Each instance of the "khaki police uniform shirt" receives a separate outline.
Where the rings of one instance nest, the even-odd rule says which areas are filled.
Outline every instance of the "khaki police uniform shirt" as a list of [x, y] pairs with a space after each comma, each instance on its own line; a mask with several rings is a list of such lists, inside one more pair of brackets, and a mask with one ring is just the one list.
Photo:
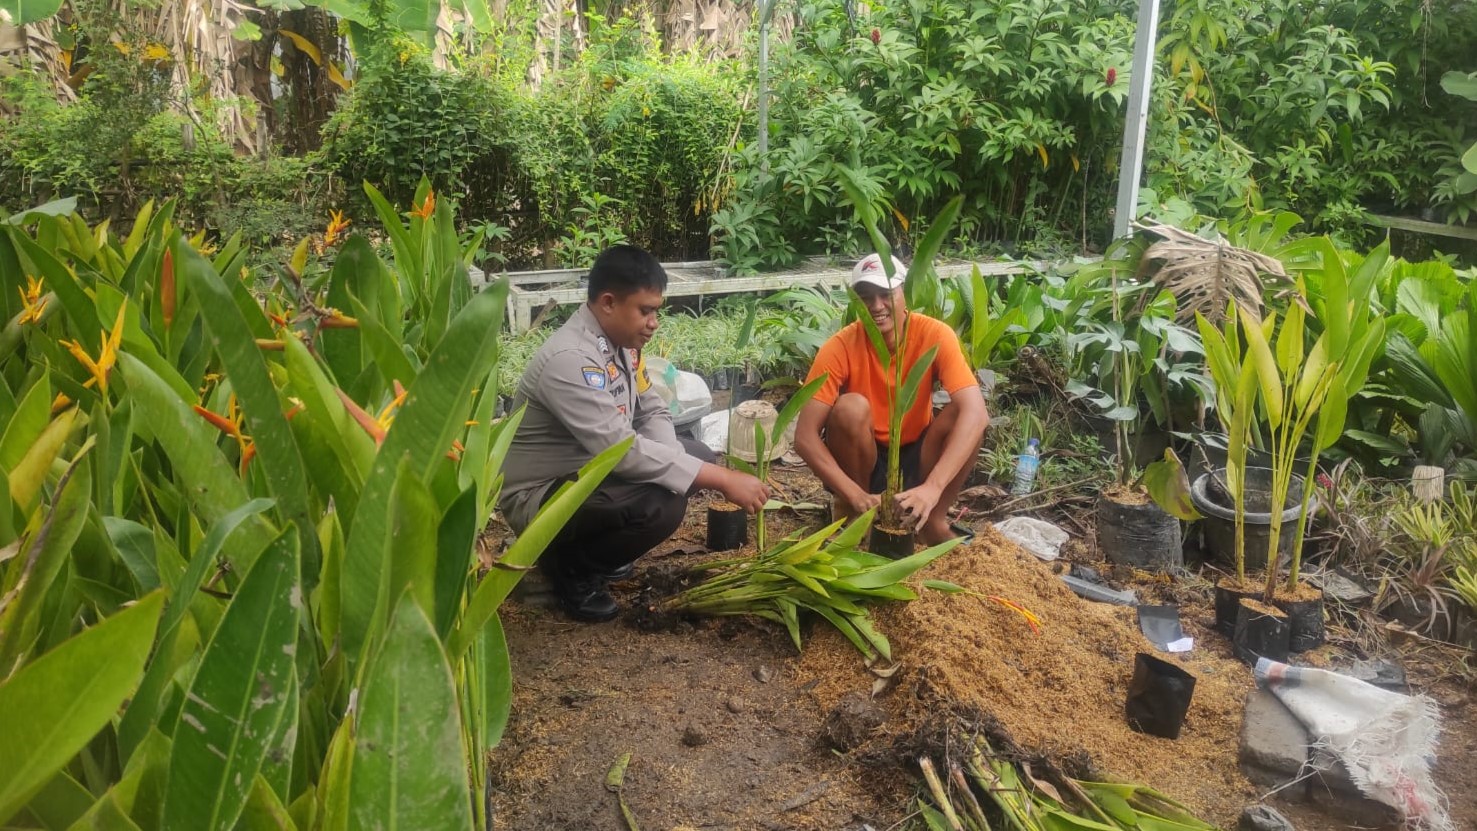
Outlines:
[[634, 433], [634, 444], [610, 475], [632, 482], [657, 484], [676, 493], [685, 493], [692, 485], [703, 462], [685, 452], [677, 437], [666, 402], [652, 387], [636, 350], [619, 348], [610, 343], [588, 305], [583, 305], [536, 353], [524, 373], [514, 400], [514, 407], [527, 406], [503, 467], [505, 482], [499, 506], [510, 526], [519, 533], [532, 521], [550, 485], [560, 477], [572, 474], [596, 455]]

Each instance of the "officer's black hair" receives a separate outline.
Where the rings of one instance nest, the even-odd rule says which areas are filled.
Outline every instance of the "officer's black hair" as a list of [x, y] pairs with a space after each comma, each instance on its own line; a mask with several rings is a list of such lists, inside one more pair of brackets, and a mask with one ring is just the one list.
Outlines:
[[668, 283], [667, 275], [656, 258], [646, 251], [634, 245], [617, 245], [606, 249], [595, 260], [588, 277], [588, 300], [592, 302], [607, 291], [620, 299], [636, 291], [647, 289], [664, 292]]

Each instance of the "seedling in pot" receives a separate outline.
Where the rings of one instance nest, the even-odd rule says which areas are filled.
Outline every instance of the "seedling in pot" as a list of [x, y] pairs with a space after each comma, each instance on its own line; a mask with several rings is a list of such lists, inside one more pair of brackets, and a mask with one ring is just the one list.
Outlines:
[[[771, 464], [771, 449], [779, 445], [791, 423], [803, 407], [819, 390], [826, 380], [826, 376], [822, 376], [805, 385], [793, 395], [779, 411], [773, 428], [766, 433], [762, 425], [756, 422], [754, 426], [754, 437], [755, 460], [752, 464], [732, 453], [732, 436], [729, 440], [729, 451], [726, 455], [730, 465], [768, 484]], [[784, 504], [771, 499], [756, 514], [756, 545], [761, 552], [767, 547], [765, 516], [768, 509], [780, 507]]]

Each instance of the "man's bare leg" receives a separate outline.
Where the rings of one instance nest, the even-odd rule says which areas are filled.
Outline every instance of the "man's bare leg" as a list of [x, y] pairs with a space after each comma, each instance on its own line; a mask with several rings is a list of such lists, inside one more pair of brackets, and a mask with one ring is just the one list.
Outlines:
[[[862, 489], [869, 491], [871, 474], [877, 458], [877, 447], [872, 424], [871, 402], [860, 394], [848, 393], [840, 396], [826, 418], [824, 440], [827, 448], [843, 472]], [[855, 516], [843, 499], [837, 501], [846, 517]]]
[[[939, 500], [931, 514], [920, 528], [919, 534], [925, 545], [934, 545], [957, 536], [949, 529], [948, 512], [956, 502], [965, 482], [977, 461], [977, 454], [983, 435], [975, 436], [970, 455], [970, 460], [942, 490]], [[958, 419], [957, 405], [950, 403], [933, 420], [924, 438], [920, 456], [921, 475], [925, 478], [931, 473], [941, 456], [949, 437], [956, 427]]]

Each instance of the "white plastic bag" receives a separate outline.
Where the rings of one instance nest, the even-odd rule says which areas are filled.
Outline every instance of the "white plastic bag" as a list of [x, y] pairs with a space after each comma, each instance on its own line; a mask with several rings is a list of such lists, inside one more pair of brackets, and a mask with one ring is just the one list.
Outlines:
[[1056, 525], [1030, 517], [1016, 516], [996, 524], [996, 528], [1006, 537], [1043, 561], [1055, 561], [1060, 555], [1060, 548], [1069, 538], [1069, 534]]

